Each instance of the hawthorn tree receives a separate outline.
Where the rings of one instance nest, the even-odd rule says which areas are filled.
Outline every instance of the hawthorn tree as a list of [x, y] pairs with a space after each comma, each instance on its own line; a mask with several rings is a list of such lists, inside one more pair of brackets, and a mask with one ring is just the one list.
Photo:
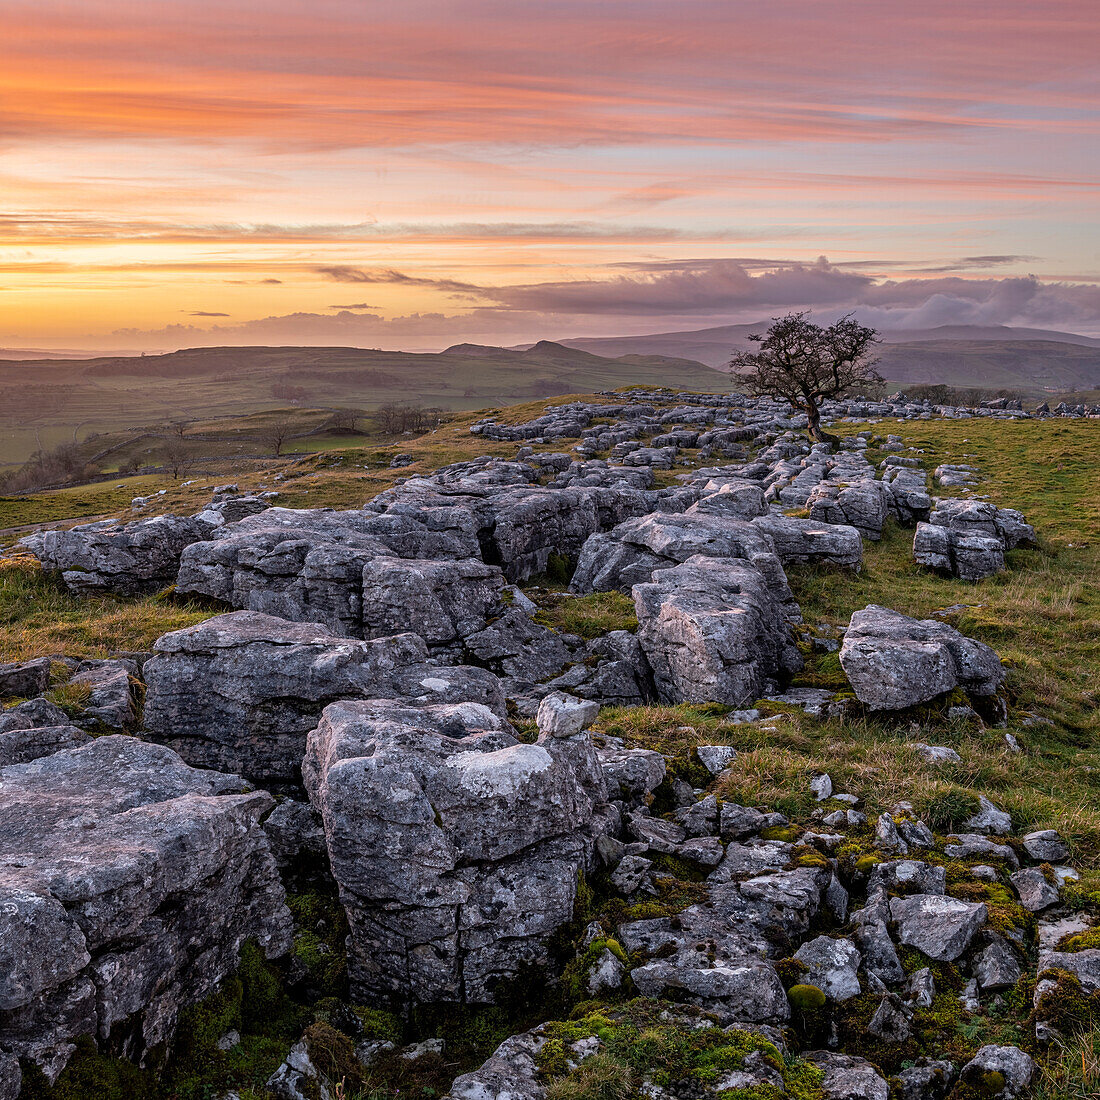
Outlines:
[[810, 321], [805, 311], [774, 319], [767, 333], [750, 335], [749, 339], [760, 345], [756, 352], [735, 352], [729, 363], [729, 369], [738, 374], [754, 395], [786, 400], [795, 409], [807, 415], [809, 436], [818, 441], [832, 441], [821, 427], [821, 404], [854, 388], [881, 384], [883, 380], [875, 369], [876, 359], [870, 357], [877, 340], [877, 330], [859, 324], [850, 313], [826, 329]]

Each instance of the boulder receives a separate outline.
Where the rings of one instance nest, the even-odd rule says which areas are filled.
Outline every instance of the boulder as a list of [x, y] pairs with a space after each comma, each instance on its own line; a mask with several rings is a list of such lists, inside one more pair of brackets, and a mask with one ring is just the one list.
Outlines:
[[1025, 522], [1021, 513], [1011, 509], [1000, 509], [987, 502], [957, 498], [940, 499], [925, 523], [918, 523], [914, 541], [914, 557], [917, 562], [969, 581], [975, 581], [1004, 570], [1004, 552], [1021, 546], [1032, 547], [1037, 545], [1035, 529]]
[[150, 738], [172, 746], [193, 765], [235, 772], [264, 785], [296, 786], [307, 735], [328, 703], [345, 698], [399, 697], [414, 703], [473, 701], [485, 703], [503, 715], [505, 702], [497, 678], [483, 669], [427, 664], [427, 649], [420, 636], [409, 634], [364, 641], [338, 637], [319, 624], [294, 622], [243, 610], [218, 616], [198, 625], [161, 636], [144, 668], [147, 689], [144, 718]]
[[812, 1051], [804, 1056], [806, 1060], [821, 1069], [824, 1075], [820, 1088], [823, 1100], [889, 1100], [890, 1090], [886, 1081], [871, 1063], [861, 1058], [827, 1051]]
[[51, 660], [47, 657], [26, 661], [0, 664], [0, 697], [13, 698], [29, 698], [39, 695], [47, 690], [50, 682]]
[[81, 594], [108, 592], [130, 595], [153, 593], [175, 581], [183, 548], [207, 537], [211, 529], [204, 521], [191, 517], [165, 515], [123, 524], [110, 519], [67, 529], [39, 531], [20, 540], [16, 546], [38, 558], [45, 570], [59, 572], [64, 583], [71, 591]]
[[1019, 897], [1021, 905], [1030, 912], [1037, 913], [1049, 908], [1059, 901], [1059, 891], [1057, 886], [1048, 881], [1042, 869], [1038, 867], [1030, 867], [1012, 873], [1009, 878]]
[[915, 894], [890, 899], [889, 907], [890, 917], [897, 925], [898, 941], [904, 945], [916, 947], [930, 958], [947, 962], [953, 961], [965, 952], [976, 934], [986, 923], [988, 912], [984, 903], [970, 903], [949, 896]]
[[740, 560], [751, 564], [763, 575], [767, 586], [792, 620], [797, 620], [798, 614], [781, 562], [770, 537], [751, 523], [703, 513], [654, 513], [625, 521], [606, 534], [595, 535], [584, 544], [570, 588], [576, 592], [628, 590], [637, 584], [650, 581], [656, 571], [669, 569], [696, 556]]
[[600, 705], [591, 701], [578, 699], [560, 692], [553, 692], [542, 699], [537, 712], [536, 721], [540, 734], [559, 737], [571, 737], [588, 728], [599, 714]]
[[599, 824], [595, 810], [606, 794], [594, 752], [587, 736], [541, 738], [538, 744], [521, 744], [508, 724], [484, 705], [469, 703], [417, 707], [388, 699], [331, 703], [310, 735], [302, 774], [312, 802], [322, 816], [333, 871], [349, 921], [349, 975], [353, 1000], [363, 1003], [376, 996], [398, 1006], [437, 1001], [492, 1002], [496, 983], [515, 975], [524, 964], [548, 964], [547, 941], [556, 929], [571, 920], [579, 872], [590, 865]]
[[0, 771], [0, 894], [0, 1047], [39, 1063], [51, 1080], [61, 1071], [80, 1035], [90, 1034], [103, 1043], [116, 1028], [126, 1036], [122, 1052], [134, 1058], [171, 1036], [180, 1009], [207, 996], [237, 966], [243, 941], [253, 937], [270, 957], [290, 949], [291, 920], [260, 818], [274, 803], [265, 792], [247, 792], [241, 778], [189, 768], [171, 749], [122, 736], [108, 736]]
[[602, 748], [597, 750], [597, 760], [605, 781], [610, 798], [636, 804], [644, 803], [646, 797], [662, 783], [666, 774], [666, 762], [663, 755], [653, 750], [634, 749]]
[[137, 719], [131, 685], [132, 680], [136, 681], [138, 670], [136, 663], [131, 660], [84, 661], [79, 671], [70, 678], [69, 684], [87, 686], [89, 696], [83, 703], [79, 721], [85, 724], [96, 724], [120, 731], [131, 729]]
[[853, 526], [824, 523], [811, 519], [777, 515], [768, 515], [753, 520], [751, 524], [769, 535], [784, 566], [794, 563], [824, 563], [859, 571], [862, 563], [862, 541], [859, 531]]
[[851, 941], [843, 938], [835, 939], [828, 936], [819, 936], [801, 945], [793, 957], [809, 968], [805, 980], [820, 989], [833, 1001], [844, 1001], [856, 996], [861, 992], [858, 970], [862, 955]]
[[853, 613], [839, 654], [840, 662], [858, 699], [871, 710], [897, 710], [925, 702], [959, 687], [973, 697], [995, 696], [1006, 676], [998, 656], [988, 645], [966, 637], [947, 624], [933, 620], [917, 620], [877, 605]]
[[451, 645], [486, 627], [490, 619], [499, 615], [504, 581], [501, 571], [478, 560], [409, 560], [379, 556], [367, 562], [362, 572], [362, 638], [376, 638], [407, 632], [419, 634], [430, 647]]
[[64, 749], [79, 747], [91, 739], [89, 734], [74, 725], [35, 727], [24, 729], [16, 729], [0, 733], [0, 767], [25, 763]]
[[656, 572], [653, 582], [635, 585], [633, 594], [639, 622], [638, 639], [651, 667], [659, 700], [666, 703], [717, 702], [741, 707], [762, 695], [770, 685], [802, 667], [784, 609], [761, 572], [745, 561], [696, 556], [677, 566]]
[[959, 1080], [960, 1086], [967, 1086], [979, 1095], [989, 1096], [997, 1100], [1012, 1100], [1026, 1094], [1038, 1068], [1031, 1056], [1014, 1046], [985, 1045], [961, 1070]]

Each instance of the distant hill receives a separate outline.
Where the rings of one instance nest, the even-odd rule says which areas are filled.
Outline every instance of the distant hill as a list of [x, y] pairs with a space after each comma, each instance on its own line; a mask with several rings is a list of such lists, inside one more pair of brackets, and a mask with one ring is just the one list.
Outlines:
[[[565, 339], [562, 344], [601, 355], [613, 356], [653, 354], [691, 359], [715, 368], [724, 368], [733, 350], [750, 347], [749, 335], [766, 331], [770, 323], [768, 318], [755, 323], [622, 337]], [[889, 330], [881, 335], [886, 344], [922, 343], [944, 341], [984, 345], [994, 342], [1015, 344], [1036, 342], [1069, 344], [1100, 349], [1100, 339], [1063, 332], [1002, 326], [976, 326], [959, 325], [919, 330]], [[921, 380], [956, 384], [950, 378]]]
[[[879, 354], [879, 370], [887, 380], [901, 384], [928, 383], [963, 387], [1008, 388], [1037, 397], [1047, 394], [1090, 391], [1100, 387], [1100, 339], [1063, 332], [995, 326], [946, 326], [934, 329], [885, 332]], [[769, 321], [759, 323], [627, 337], [566, 340], [568, 346], [603, 355], [651, 354], [692, 359], [718, 369], [727, 363], [733, 350], [750, 347], [749, 334], [766, 331]]]
[[590, 392], [636, 384], [700, 390], [729, 389], [729, 378], [698, 362], [651, 353], [606, 357], [545, 340], [525, 351], [465, 344], [437, 353], [410, 353], [334, 347], [223, 347], [187, 349], [163, 355], [0, 361], [0, 463], [22, 461], [34, 451], [97, 432], [117, 431], [179, 419], [231, 416], [294, 404], [368, 409], [393, 401], [461, 411], [566, 394]]

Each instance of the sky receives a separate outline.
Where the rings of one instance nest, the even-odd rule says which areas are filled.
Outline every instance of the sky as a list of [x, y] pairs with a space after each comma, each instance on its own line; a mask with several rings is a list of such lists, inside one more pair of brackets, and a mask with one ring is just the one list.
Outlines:
[[152, 350], [215, 344], [326, 344], [409, 349], [697, 328], [809, 309], [824, 318], [853, 308], [862, 321], [893, 330], [956, 324], [1008, 324], [1100, 334], [1100, 12], [1094, 0], [767, 0], [310, 0], [0, 0], [0, 348]]

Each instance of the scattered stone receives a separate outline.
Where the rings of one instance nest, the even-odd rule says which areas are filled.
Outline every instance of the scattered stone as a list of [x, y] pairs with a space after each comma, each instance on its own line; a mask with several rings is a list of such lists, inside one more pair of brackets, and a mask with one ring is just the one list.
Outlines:
[[1024, 835], [1021, 840], [1022, 845], [1029, 856], [1037, 862], [1059, 863], [1069, 858], [1069, 849], [1056, 831], [1052, 829], [1037, 831]]
[[1030, 912], [1038, 913], [1058, 903], [1059, 897], [1058, 888], [1047, 880], [1042, 868], [1032, 867], [1013, 872], [1009, 877], [1019, 897], [1021, 905]]
[[858, 1057], [824, 1051], [812, 1051], [805, 1055], [806, 1060], [818, 1066], [824, 1073], [821, 1089], [824, 1100], [889, 1100], [889, 1085], [870, 1062]]
[[986, 906], [981, 903], [972, 903], [941, 895], [913, 895], [891, 898], [889, 905], [890, 917], [897, 925], [899, 943], [917, 948], [932, 959], [949, 962], [963, 954], [988, 918]]
[[1029, 1055], [1015, 1046], [986, 1045], [982, 1047], [971, 1061], [964, 1066], [960, 1074], [959, 1083], [981, 1091], [997, 1100], [1011, 1100], [1024, 1094], [1030, 1085], [1036, 1071], [1035, 1063]]
[[967, 638], [948, 625], [932, 620], [916, 620], [884, 607], [870, 605], [864, 609], [853, 613], [840, 653], [840, 661], [858, 699], [872, 710], [899, 710], [925, 702], [960, 686], [972, 696], [994, 696], [1005, 679], [1005, 672], [995, 652], [983, 643]]
[[1008, 813], [999, 809], [983, 795], [979, 795], [979, 811], [964, 822], [962, 827], [975, 833], [1001, 835], [1007, 835], [1012, 829], [1012, 819]]
[[840, 1002], [859, 995], [861, 988], [858, 973], [861, 957], [859, 950], [847, 939], [836, 939], [826, 936], [820, 936], [805, 943], [795, 952], [794, 957], [808, 968], [806, 981], [822, 990], [830, 999]]
[[810, 783], [810, 791], [814, 796], [816, 801], [823, 801], [829, 798], [832, 794], [833, 786], [831, 778], [828, 774], [822, 774], [815, 777]]
[[578, 699], [560, 692], [553, 692], [542, 699], [538, 709], [536, 721], [540, 733], [547, 736], [564, 737], [571, 737], [588, 728], [595, 720], [599, 713], [600, 705], [596, 702]]
[[734, 748], [724, 745], [702, 745], [697, 747], [696, 752], [699, 761], [711, 774], [716, 776], [722, 773], [737, 757], [737, 752]]
[[29, 698], [39, 695], [47, 690], [50, 682], [51, 660], [44, 657], [33, 660], [0, 664], [0, 697], [13, 698]]

